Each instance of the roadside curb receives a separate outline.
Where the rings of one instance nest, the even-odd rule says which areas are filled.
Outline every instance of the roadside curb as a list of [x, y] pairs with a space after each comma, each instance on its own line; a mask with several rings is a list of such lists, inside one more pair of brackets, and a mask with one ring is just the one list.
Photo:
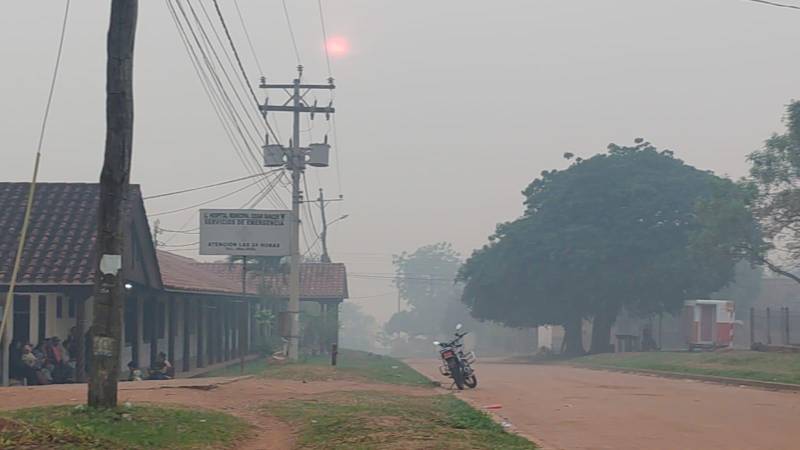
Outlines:
[[664, 371], [649, 369], [641, 369], [623, 368], [611, 366], [595, 365], [567, 364], [571, 367], [633, 374], [656, 376], [665, 378], [680, 379], [686, 379], [728, 385], [753, 387], [772, 391], [793, 392], [800, 392], [800, 385], [785, 383], [736, 378], [708, 375]]

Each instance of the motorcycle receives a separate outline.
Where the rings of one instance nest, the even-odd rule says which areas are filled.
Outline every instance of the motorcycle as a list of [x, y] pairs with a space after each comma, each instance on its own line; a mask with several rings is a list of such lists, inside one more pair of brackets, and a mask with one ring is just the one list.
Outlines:
[[459, 390], [463, 390], [465, 386], [472, 388], [477, 387], [477, 379], [472, 365], [476, 360], [475, 352], [464, 353], [463, 349], [464, 345], [462, 340], [468, 333], [459, 333], [463, 325], [459, 324], [456, 326], [455, 339], [449, 342], [444, 342], [434, 341], [434, 345], [438, 346], [442, 364], [439, 369], [442, 375], [453, 379], [453, 382]]

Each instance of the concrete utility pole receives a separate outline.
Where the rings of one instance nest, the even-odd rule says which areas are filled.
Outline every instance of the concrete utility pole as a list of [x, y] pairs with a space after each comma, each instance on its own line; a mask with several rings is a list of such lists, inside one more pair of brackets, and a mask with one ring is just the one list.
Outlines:
[[325, 144], [312, 144], [311, 148], [300, 147], [300, 113], [308, 113], [313, 121], [315, 113], [324, 113], [327, 120], [335, 110], [331, 105], [319, 107], [315, 103], [309, 106], [304, 97], [313, 90], [335, 90], [333, 77], [328, 79], [328, 84], [301, 84], [303, 67], [298, 65], [298, 77], [294, 79], [292, 84], [267, 84], [263, 78], [260, 87], [264, 89], [280, 89], [290, 95], [289, 99], [282, 105], [269, 105], [267, 100], [260, 108], [263, 115], [269, 112], [293, 112], [293, 132], [289, 147], [285, 148], [279, 145], [265, 145], [265, 165], [269, 167], [277, 167], [285, 165], [291, 172], [292, 186], [292, 234], [290, 246], [290, 291], [288, 311], [290, 318], [290, 331], [288, 356], [290, 360], [297, 360], [299, 356], [300, 268], [300, 253], [299, 246], [300, 206], [302, 202], [302, 192], [300, 188], [301, 177], [307, 164], [322, 167], [327, 167], [329, 146]]
[[119, 371], [121, 343], [121, 322], [125, 292], [122, 259], [126, 220], [125, 208], [128, 200], [133, 131], [133, 56], [138, 7], [138, 0], [112, 0], [109, 29], [107, 37], [107, 58], [106, 113], [107, 127], [104, 162], [100, 179], [100, 201], [98, 215], [97, 258], [94, 300], [94, 318], [91, 331], [92, 341], [91, 369], [88, 390], [88, 406], [102, 408], [112, 408], [117, 406], [117, 387]]

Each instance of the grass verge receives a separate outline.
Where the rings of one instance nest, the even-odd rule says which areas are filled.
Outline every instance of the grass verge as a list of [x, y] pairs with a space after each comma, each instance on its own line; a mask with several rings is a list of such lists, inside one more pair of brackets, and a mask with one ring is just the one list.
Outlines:
[[[402, 362], [394, 358], [360, 351], [348, 350], [341, 350], [338, 355], [337, 366], [330, 366], [330, 356], [307, 357], [296, 363], [268, 364], [266, 358], [260, 358], [245, 364], [245, 374], [261, 375], [268, 378], [313, 381], [336, 380], [354, 380], [415, 386], [433, 386], [432, 382]], [[210, 372], [204, 376], [237, 376], [241, 374], [241, 368], [237, 365]]]
[[569, 360], [573, 364], [604, 368], [638, 369], [655, 370], [679, 373], [706, 375], [795, 384], [800, 384], [800, 354], [758, 352], [748, 351], [720, 351], [716, 352], [668, 352], [622, 353], [595, 355]]
[[234, 440], [244, 435], [249, 427], [244, 421], [223, 413], [149, 406], [124, 407], [114, 410], [96, 410], [72, 406], [58, 406], [26, 409], [3, 413], [0, 417], [0, 448], [31, 449], [57, 448], [62, 449], [150, 449], [154, 448], [185, 449], [217, 449], [229, 447]]
[[296, 399], [270, 404], [264, 407], [264, 411], [293, 425], [298, 431], [298, 448], [307, 450], [320, 449], [342, 450], [393, 449], [491, 449], [524, 450], [536, 448], [534, 444], [524, 438], [507, 432], [486, 414], [478, 411], [451, 395], [411, 396], [385, 392], [340, 392], [306, 399]]

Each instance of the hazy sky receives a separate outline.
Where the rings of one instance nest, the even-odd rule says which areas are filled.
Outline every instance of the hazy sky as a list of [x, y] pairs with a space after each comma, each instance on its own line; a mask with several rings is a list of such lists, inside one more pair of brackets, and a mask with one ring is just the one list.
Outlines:
[[[747, 172], [744, 157], [774, 131], [780, 131], [783, 106], [798, 95], [800, 11], [767, 7], [741, 0], [330, 0], [324, 2], [329, 35], [346, 37], [352, 51], [334, 59], [341, 185], [346, 201], [331, 208], [330, 219], [346, 213], [351, 217], [331, 227], [331, 254], [354, 274], [391, 272], [390, 255], [445, 239], [465, 254], [483, 243], [498, 222], [515, 218], [522, 211], [520, 191], [544, 169], [564, 167], [563, 152], [586, 156], [602, 151], [609, 142], [628, 143], [640, 135], [696, 166], [737, 177]], [[146, 196], [246, 175], [201, 88], [163, 1], [141, 0], [135, 64], [135, 140], [132, 182], [141, 183]], [[63, 59], [42, 158], [41, 181], [97, 181], [103, 152], [105, 49], [109, 2], [74, 0], [72, 6]], [[59, 33], [63, 0], [6, 0], [0, 20], [0, 104], [0, 180], [28, 181]], [[280, 0], [239, 0], [267, 78], [277, 83], [293, 79], [296, 62]], [[327, 76], [316, 0], [287, 0], [307, 81], [324, 81]], [[351, 296], [383, 321], [396, 306], [390, 282], [351, 277]], [[227, 187], [147, 202], [148, 212], [158, 212], [202, 202], [235, 189]], [[259, 75], [242, 35], [232, 0], [220, 0], [252, 79]], [[311, 192], [321, 183], [332, 196], [340, 193], [334, 167], [308, 171]], [[161, 217], [163, 227], [177, 228], [197, 220], [188, 212]], [[255, 188], [208, 206], [238, 207], [255, 193]], [[329, 127], [319, 119], [311, 133], [318, 140]], [[170, 244], [191, 243], [197, 236], [176, 236]], [[284, 119], [281, 134], [290, 133]]]

